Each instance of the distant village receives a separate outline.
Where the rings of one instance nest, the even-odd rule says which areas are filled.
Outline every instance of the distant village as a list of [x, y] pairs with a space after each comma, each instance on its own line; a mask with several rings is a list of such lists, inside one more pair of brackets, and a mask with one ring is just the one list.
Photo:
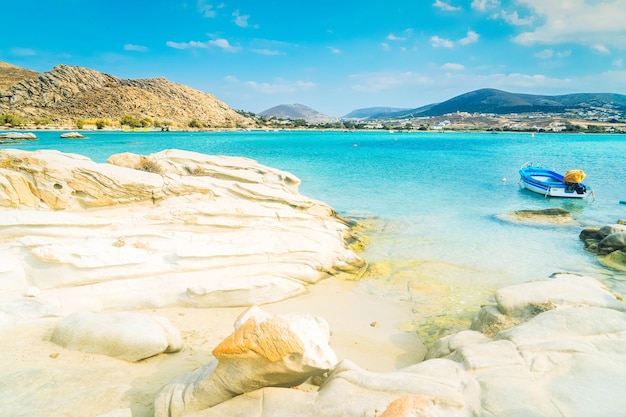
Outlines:
[[303, 118], [290, 119], [288, 118], [264, 117], [248, 113], [260, 127], [304, 129], [308, 128], [358, 130], [366, 129], [373, 130], [418, 131], [468, 131], [519, 132], [618, 133], [626, 133], [626, 121], [621, 111], [613, 109], [601, 108], [593, 109], [587, 108], [583, 110], [578, 109], [561, 113], [514, 113], [506, 114], [455, 112], [439, 116], [428, 116], [399, 119], [357, 119], [343, 118], [335, 121], [319, 122], [309, 122]]

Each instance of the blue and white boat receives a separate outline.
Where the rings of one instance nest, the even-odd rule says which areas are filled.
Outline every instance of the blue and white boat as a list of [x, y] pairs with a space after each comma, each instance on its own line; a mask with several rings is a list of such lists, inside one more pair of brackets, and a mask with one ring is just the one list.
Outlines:
[[520, 186], [530, 191], [549, 197], [576, 198], [585, 198], [592, 193], [591, 189], [581, 181], [586, 177], [582, 170], [569, 170], [564, 176], [554, 171], [528, 163], [520, 168]]

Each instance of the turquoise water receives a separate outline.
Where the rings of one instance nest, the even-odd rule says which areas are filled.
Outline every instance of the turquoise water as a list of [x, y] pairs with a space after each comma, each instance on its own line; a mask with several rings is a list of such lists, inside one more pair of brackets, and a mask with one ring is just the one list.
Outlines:
[[[206, 153], [247, 157], [267, 165], [293, 173], [302, 180], [300, 193], [327, 203], [344, 215], [375, 220], [381, 228], [372, 235], [372, 242], [363, 255], [370, 263], [387, 263], [392, 274], [401, 270], [408, 275], [425, 264], [435, 265], [430, 274], [451, 286], [471, 286], [490, 289], [543, 277], [559, 271], [575, 272], [600, 278], [622, 293], [626, 293], [626, 275], [601, 267], [594, 255], [585, 251], [578, 235], [584, 225], [606, 225], [626, 218], [626, 206], [618, 202], [626, 198], [626, 136], [614, 135], [528, 134], [341, 132], [290, 131], [216, 132], [197, 133], [181, 132], [92, 132], [86, 140], [59, 139], [59, 132], [37, 131], [38, 140], [9, 145], [21, 149], [32, 150], [44, 148], [83, 154], [98, 162], [104, 162], [111, 154], [125, 152], [147, 154], [170, 148], [177, 148]], [[563, 173], [569, 169], [582, 169], [587, 175], [585, 182], [594, 190], [595, 200], [548, 199], [519, 188], [518, 168], [530, 160]], [[501, 221], [498, 216], [517, 210], [550, 208], [560, 207], [570, 211], [579, 223], [574, 226], [541, 226]]]

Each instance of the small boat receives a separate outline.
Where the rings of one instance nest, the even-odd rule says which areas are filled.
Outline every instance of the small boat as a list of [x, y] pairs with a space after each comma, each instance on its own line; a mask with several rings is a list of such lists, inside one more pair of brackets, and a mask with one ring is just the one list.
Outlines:
[[584, 198], [589, 196], [592, 192], [590, 188], [582, 182], [586, 174], [581, 170], [572, 170], [568, 171], [563, 175], [548, 169], [533, 165], [532, 163], [528, 163], [520, 168], [520, 186], [530, 191], [549, 197], [576, 198]]

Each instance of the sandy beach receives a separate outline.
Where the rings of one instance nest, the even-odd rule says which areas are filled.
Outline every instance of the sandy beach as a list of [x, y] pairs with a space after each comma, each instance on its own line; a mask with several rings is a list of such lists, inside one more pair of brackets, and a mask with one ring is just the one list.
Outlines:
[[[0, 269], [0, 332], [4, 338], [0, 394], [0, 410], [13, 417], [83, 416], [114, 417], [262, 415], [377, 415], [409, 417], [413, 409], [417, 415], [492, 416], [521, 412], [535, 416], [590, 416], [575, 390], [593, 391], [591, 408], [609, 412], [623, 407], [619, 401], [603, 405], [623, 388], [621, 343], [626, 331], [625, 303], [593, 278], [564, 273], [493, 291], [481, 278], [481, 272], [444, 262], [423, 260], [371, 263], [364, 260], [367, 238], [354, 241], [356, 233], [366, 233], [324, 203], [299, 195], [297, 177], [244, 158], [211, 156], [175, 149], [150, 155], [117, 154], [106, 164], [96, 164], [84, 157], [57, 152], [4, 150], [0, 155], [7, 179], [1, 189], [2, 265]], [[149, 317], [167, 325], [155, 331], [166, 333], [169, 344], [130, 361], [119, 354], [138, 341], [146, 352], [154, 334], [141, 327], [127, 339], [124, 321], [87, 326], [72, 320], [65, 337], [58, 335], [61, 324], [86, 312], [92, 317]], [[228, 368], [210, 384], [229, 397], [197, 408], [195, 383], [185, 382], [192, 371], [210, 369], [219, 356]], [[250, 321], [238, 319], [253, 306], [297, 329], [258, 327], [237, 346], [232, 335]], [[272, 389], [273, 368], [284, 361], [289, 375], [298, 358], [306, 358], [299, 374], [316, 377]], [[269, 364], [269, 385], [228, 387]], [[268, 337], [270, 347], [286, 345], [278, 360], [260, 354], [250, 342]], [[625, 226], [618, 223], [605, 228], [618, 241]], [[170, 391], [164, 399], [159, 391], [178, 384], [194, 390]], [[322, 331], [304, 324], [304, 316], [312, 315]], [[77, 334], [86, 343], [75, 347], [70, 340]], [[589, 236], [601, 248], [597, 231], [588, 230]], [[400, 408], [405, 414], [380, 412]], [[176, 392], [194, 393], [181, 398]], [[310, 334], [321, 335], [310, 343]]]
[[[70, 415], [79, 416], [104, 414], [114, 409], [132, 409], [133, 417], [148, 417], [153, 415], [153, 401], [155, 392], [175, 379], [208, 363], [212, 357], [211, 351], [227, 336], [232, 333], [235, 320], [247, 307], [231, 308], [172, 308], [141, 311], [167, 318], [180, 331], [184, 341], [184, 348], [180, 352], [160, 355], [132, 363], [102, 355], [68, 350], [50, 342], [50, 336], [58, 319], [39, 319], [2, 329], [4, 334], [10, 334], [3, 344], [3, 375], [6, 383], [12, 383], [19, 387], [10, 403], [12, 408], [22, 401], [21, 412], [13, 415], [35, 416]], [[369, 295], [359, 288], [359, 283], [331, 278], [309, 287], [307, 293], [287, 300], [261, 306], [263, 310], [272, 313], [309, 313], [327, 319], [331, 329], [330, 345], [340, 359], [349, 359], [364, 369], [377, 372], [393, 371], [416, 363], [423, 359], [425, 350], [415, 332], [401, 331], [401, 323], [410, 318], [409, 306], [405, 303]], [[66, 401], [72, 404], [71, 411], [67, 408]], [[57, 397], [57, 404], [51, 398]]]
[[[256, 234], [267, 228], [262, 206], [239, 199], [229, 200], [224, 196], [206, 219], [216, 225], [217, 239], [207, 240], [207, 261], [198, 251], [207, 232], [213, 230], [201, 218], [205, 213], [200, 199], [200, 211], [191, 210], [192, 199], [183, 199], [184, 211], [172, 197], [158, 209], [139, 203], [120, 205], [105, 209], [71, 209], [31, 216], [28, 211], [5, 211], [6, 262], [21, 264], [25, 271], [6, 270], [3, 286], [4, 314], [0, 327], [5, 339], [2, 375], [7, 388], [4, 392], [5, 407], [17, 416], [100, 415], [115, 409], [131, 409], [134, 417], [152, 416], [154, 395], [163, 386], [210, 361], [213, 349], [234, 330], [234, 322], [249, 306], [192, 308], [174, 304], [145, 309], [140, 305], [167, 298], [168, 287], [151, 289], [150, 277], [146, 283], [122, 277], [143, 276], [142, 265], [134, 266], [133, 256], [155, 263], [155, 252], [174, 250], [183, 261], [193, 277], [196, 259], [206, 263], [209, 273], [229, 276], [230, 264], [238, 265], [238, 252], [262, 250], [251, 243], [239, 242], [239, 249], [232, 248], [220, 225], [239, 223], [251, 226], [249, 234], [232, 234], [264, 246], [263, 251], [280, 251], [281, 240], [291, 239], [290, 230], [294, 227], [302, 237], [290, 243], [286, 250], [296, 254], [281, 253], [275, 274], [296, 273], [303, 268], [296, 263], [286, 269], [290, 262], [300, 262], [297, 247], [302, 244], [309, 251], [319, 248], [322, 259], [327, 250], [344, 251], [342, 239], [336, 249], [314, 235], [304, 239], [306, 226], [316, 228], [314, 218], [288, 210], [274, 215], [279, 206], [271, 208], [269, 222], [282, 222], [285, 236], [275, 235], [277, 249], [263, 242], [268, 236]], [[270, 293], [260, 307], [270, 314], [307, 313], [328, 320], [331, 333], [330, 344], [339, 359], [348, 359], [370, 371], [392, 371], [420, 361], [426, 351], [415, 332], [405, 327], [411, 315], [409, 303], [373, 295], [349, 274], [339, 273], [335, 275], [322, 274], [293, 293], [272, 303]], [[183, 338], [183, 349], [178, 353], [161, 354], [133, 363], [103, 355], [63, 348], [50, 340], [56, 324], [73, 309], [93, 308], [100, 305], [100, 313], [116, 311], [134, 311], [167, 318]], [[284, 189], [278, 190], [265, 179], [264, 192], [287, 200], [289, 205], [302, 204], [308, 211], [325, 213], [328, 208]], [[83, 164], [82, 159], [72, 162], [66, 159], [59, 164], [60, 171], [49, 185], [57, 196], [50, 200], [59, 203], [60, 193], [69, 187], [62, 179], [68, 164]], [[39, 258], [36, 262], [14, 244], [30, 240]], [[151, 273], [162, 274], [171, 267], [166, 263], [150, 266]], [[225, 183], [218, 179], [213, 188], [237, 186], [237, 181]], [[247, 160], [237, 174], [250, 177]], [[177, 216], [191, 224], [183, 227], [171, 216]], [[108, 276], [112, 272], [121, 276], [118, 285]], [[269, 267], [252, 263], [250, 272]], [[320, 213], [323, 226], [333, 220]], [[47, 163], [48, 172], [53, 171], [52, 153]], [[286, 224], [289, 216], [294, 216], [293, 227]], [[223, 303], [235, 295], [226, 291]], [[57, 297], [61, 300], [62, 313], [58, 312]], [[262, 220], [248, 218], [245, 210]], [[129, 281], [135, 289], [126, 294]], [[29, 310], [34, 305], [43, 310], [38, 312]], [[314, 257], [304, 263], [319, 263]], [[270, 169], [264, 176], [276, 175]], [[30, 291], [37, 291], [30, 297], [24, 297]], [[124, 294], [121, 302], [115, 293]], [[19, 314], [18, 320], [7, 313]], [[228, 211], [241, 213], [234, 217]], [[29, 200], [22, 194], [21, 202]], [[108, 193], [117, 193], [109, 187]]]

